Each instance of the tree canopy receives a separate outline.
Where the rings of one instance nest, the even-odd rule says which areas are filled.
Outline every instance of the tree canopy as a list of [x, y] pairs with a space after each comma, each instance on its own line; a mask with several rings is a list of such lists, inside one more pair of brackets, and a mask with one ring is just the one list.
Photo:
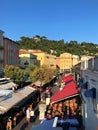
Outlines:
[[4, 71], [5, 77], [9, 77], [9, 78], [14, 80], [16, 83], [20, 83], [23, 82], [24, 78], [23, 80], [24, 74], [24, 72], [18, 67], [16, 67], [12, 65], [6, 65], [4, 69]]
[[53, 69], [48, 68], [45, 66], [40, 66], [42, 67], [37, 67], [34, 69], [35, 70], [31, 72], [30, 77], [30, 81], [34, 82], [38, 80], [40, 80], [42, 82], [46, 83], [50, 81], [52, 79], [55, 72]]
[[18, 67], [17, 67], [10, 65], [6, 65], [4, 69], [5, 77], [8, 77], [13, 80], [18, 84], [22, 83], [23, 81], [24, 83], [24, 77], [28, 77], [26, 78], [30, 81], [28, 82], [34, 82], [38, 81], [38, 80], [42, 82], [47, 83], [53, 78], [53, 76], [59, 72], [58, 70], [54, 70], [46, 67], [47, 66], [36, 67], [38, 66], [31, 66], [25, 70], [22, 70]]

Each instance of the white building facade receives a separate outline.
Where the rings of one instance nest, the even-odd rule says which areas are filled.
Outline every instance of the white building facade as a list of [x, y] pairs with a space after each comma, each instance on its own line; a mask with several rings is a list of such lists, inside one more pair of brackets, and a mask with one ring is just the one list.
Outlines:
[[4, 57], [4, 49], [3, 36], [3, 31], [0, 30], [0, 69], [1, 71], [3, 67]]
[[98, 57], [94, 57], [96, 58], [92, 58], [88, 60], [83, 61], [81, 65], [82, 74], [81, 76], [80, 89], [82, 101], [82, 109], [83, 123], [85, 127], [85, 130], [98, 130]]

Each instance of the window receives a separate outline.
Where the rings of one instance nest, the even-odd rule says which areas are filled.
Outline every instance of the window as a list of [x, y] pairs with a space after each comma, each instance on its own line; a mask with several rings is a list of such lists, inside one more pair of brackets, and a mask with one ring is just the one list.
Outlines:
[[55, 65], [54, 64], [50, 64], [51, 67]]
[[97, 108], [96, 99], [94, 97], [92, 100], [92, 107], [94, 112], [96, 113], [97, 112]]
[[49, 59], [49, 56], [46, 56], [47, 59]]
[[[94, 98], [92, 98], [92, 107], [94, 112], [96, 113], [97, 112], [97, 102], [96, 102], [96, 95], [98, 95], [96, 94], [96, 91], [95, 91], [95, 93], [94, 93]], [[94, 87], [93, 87], [94, 88]], [[95, 90], [96, 90], [96, 89]]]
[[94, 79], [91, 79], [91, 84], [95, 86], [96, 82]]

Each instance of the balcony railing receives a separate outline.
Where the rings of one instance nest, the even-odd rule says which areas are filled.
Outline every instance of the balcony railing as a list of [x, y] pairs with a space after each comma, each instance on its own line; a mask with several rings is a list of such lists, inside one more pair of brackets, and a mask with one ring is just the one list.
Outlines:
[[2, 45], [0, 45], [0, 49], [3, 49], [5, 47]]

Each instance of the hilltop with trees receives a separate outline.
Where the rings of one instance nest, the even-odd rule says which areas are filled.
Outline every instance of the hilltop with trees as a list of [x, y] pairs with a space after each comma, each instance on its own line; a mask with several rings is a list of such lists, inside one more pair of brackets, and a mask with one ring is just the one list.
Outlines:
[[67, 52], [72, 54], [82, 56], [80, 55], [85, 55], [94, 56], [98, 55], [98, 45], [94, 44], [95, 43], [91, 43], [85, 42], [79, 43], [76, 41], [64, 42], [64, 40], [54, 41], [56, 40], [49, 40], [44, 36], [41, 37], [38, 35], [34, 36], [33, 38], [25, 37], [26, 36], [21, 37], [19, 41], [16, 41], [19, 43], [20, 49], [26, 49], [26, 50], [30, 49], [41, 50], [50, 54], [52, 49], [52, 53], [57, 56], [58, 56], [63, 53]]

